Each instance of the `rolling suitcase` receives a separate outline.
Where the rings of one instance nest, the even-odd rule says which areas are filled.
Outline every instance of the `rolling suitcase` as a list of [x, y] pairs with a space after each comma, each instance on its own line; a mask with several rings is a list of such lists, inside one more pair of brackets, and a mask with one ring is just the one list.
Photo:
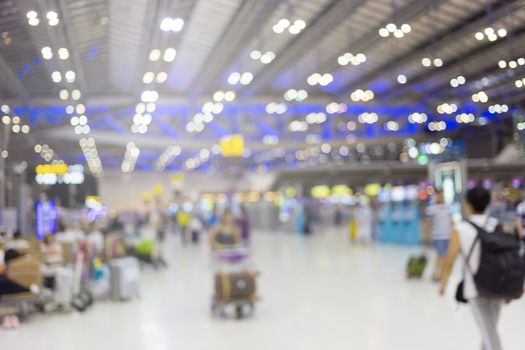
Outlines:
[[191, 233], [191, 237], [192, 243], [198, 243], [199, 241], [199, 232], [196, 230], [192, 230]]
[[134, 257], [125, 257], [123, 258], [115, 259], [110, 262], [111, 296], [114, 300], [127, 300], [139, 296], [140, 276], [140, 267], [138, 259]]
[[73, 288], [74, 278], [73, 269], [61, 268], [56, 270], [55, 275], [55, 286], [53, 296], [53, 301], [58, 304], [65, 306], [69, 306], [73, 299]]

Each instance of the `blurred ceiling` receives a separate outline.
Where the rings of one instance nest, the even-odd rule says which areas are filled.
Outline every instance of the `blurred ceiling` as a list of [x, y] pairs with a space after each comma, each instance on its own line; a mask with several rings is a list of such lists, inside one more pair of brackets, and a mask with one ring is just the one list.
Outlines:
[[39, 154], [29, 151], [36, 145], [48, 144], [55, 154], [54, 158], [76, 163], [91, 158], [92, 170], [120, 167], [128, 142], [133, 141], [140, 151], [135, 167], [145, 170], [211, 169], [219, 140], [226, 135], [239, 133], [244, 136], [248, 150], [244, 155], [254, 167], [325, 142], [335, 145], [361, 141], [376, 142], [405, 137], [430, 138], [499, 121], [517, 110], [525, 99], [525, 33], [525, 1], [415, 0], [265, 0], [1, 0], [0, 8], [0, 103], [9, 106], [8, 117], [18, 116], [32, 128], [28, 135], [12, 132], [12, 124], [3, 127], [10, 132], [10, 154], [16, 159], [42, 161]]

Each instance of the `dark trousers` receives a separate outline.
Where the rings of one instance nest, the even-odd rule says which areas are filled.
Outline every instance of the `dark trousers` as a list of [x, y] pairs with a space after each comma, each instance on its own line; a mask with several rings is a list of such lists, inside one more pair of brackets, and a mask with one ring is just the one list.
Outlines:
[[24, 292], [29, 292], [30, 290], [29, 289], [22, 286], [11, 280], [4, 275], [0, 275], [0, 295], [4, 295], [13, 294]]

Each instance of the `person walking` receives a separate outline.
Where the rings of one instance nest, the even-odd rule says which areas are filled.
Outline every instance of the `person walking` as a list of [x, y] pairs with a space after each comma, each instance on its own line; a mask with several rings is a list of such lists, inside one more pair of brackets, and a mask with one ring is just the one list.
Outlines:
[[478, 238], [478, 231], [476, 227], [481, 227], [487, 232], [494, 232], [498, 224], [497, 219], [489, 217], [486, 212], [491, 200], [490, 193], [482, 187], [476, 187], [469, 190], [466, 195], [466, 201], [464, 209], [468, 219], [457, 224], [452, 233], [446, 258], [443, 262], [443, 266], [439, 294], [444, 295], [447, 283], [457, 256], [461, 254], [464, 264], [464, 281], [462, 287], [458, 288], [456, 299], [468, 302], [481, 333], [483, 350], [501, 350], [502, 346], [497, 330], [499, 317], [504, 299], [492, 298], [479, 295], [474, 278], [480, 266], [481, 258], [481, 244]]
[[437, 191], [435, 194], [436, 203], [429, 206], [426, 211], [427, 215], [430, 219], [431, 223], [431, 237], [437, 252], [437, 256], [432, 277], [435, 282], [439, 281], [442, 273], [443, 261], [446, 254], [452, 229], [452, 214], [449, 205], [445, 204], [444, 195], [442, 191]]

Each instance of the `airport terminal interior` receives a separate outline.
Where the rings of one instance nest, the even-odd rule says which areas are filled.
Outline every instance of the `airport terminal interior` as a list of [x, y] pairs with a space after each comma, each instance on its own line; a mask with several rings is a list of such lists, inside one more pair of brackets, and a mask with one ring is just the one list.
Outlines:
[[524, 350], [525, 346], [525, 182], [525, 0], [0, 0], [0, 349], [108, 349], [197, 350], [218, 349], [374, 349]]

